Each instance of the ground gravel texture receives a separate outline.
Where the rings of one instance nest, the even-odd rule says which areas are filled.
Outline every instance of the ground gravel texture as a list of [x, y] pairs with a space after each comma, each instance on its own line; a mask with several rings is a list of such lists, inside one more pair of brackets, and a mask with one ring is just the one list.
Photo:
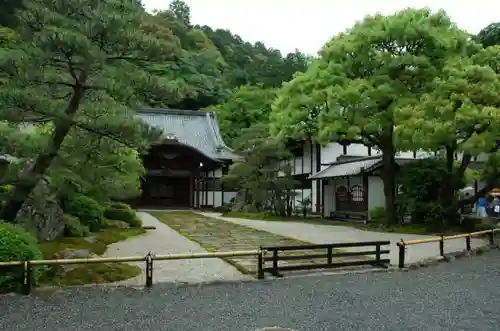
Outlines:
[[36, 330], [41, 331], [119, 331], [250, 331], [274, 327], [289, 328], [297, 331], [348, 330], [364, 331], [403, 330], [430, 331], [453, 330], [496, 331], [500, 329], [500, 253], [495, 251], [487, 254], [408, 272], [397, 272], [293, 278], [236, 284], [225, 284], [176, 287], [172, 285], [156, 285], [151, 291], [125, 288], [110, 289], [96, 288], [73, 289], [56, 293], [39, 294], [28, 297], [14, 295], [0, 296], [0, 331]]

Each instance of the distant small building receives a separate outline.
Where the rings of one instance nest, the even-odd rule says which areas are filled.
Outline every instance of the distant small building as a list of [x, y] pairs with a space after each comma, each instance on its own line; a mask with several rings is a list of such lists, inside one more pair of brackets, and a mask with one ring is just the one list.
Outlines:
[[136, 200], [136, 204], [142, 207], [187, 208], [217, 207], [229, 202], [235, 196], [237, 192], [225, 191], [220, 181], [223, 174], [227, 173], [229, 166], [234, 160], [240, 158], [224, 142], [221, 136], [218, 122], [214, 112], [162, 109], [140, 109], [137, 116], [150, 125], [160, 129], [163, 133], [162, 138], [150, 147], [147, 153], [143, 158], [146, 174], [142, 183], [142, 195]]

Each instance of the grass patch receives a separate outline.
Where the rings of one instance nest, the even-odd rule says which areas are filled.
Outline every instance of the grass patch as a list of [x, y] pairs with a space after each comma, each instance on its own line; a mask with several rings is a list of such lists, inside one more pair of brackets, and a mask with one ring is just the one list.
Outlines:
[[142, 271], [140, 267], [124, 263], [112, 263], [108, 264], [94, 264], [82, 265], [68, 271], [61, 275], [54, 276], [53, 278], [42, 280], [42, 284], [49, 285], [68, 286], [72, 286], [90, 284], [99, 284], [115, 282], [125, 280], [140, 275]]
[[[260, 246], [279, 246], [311, 244], [311, 243], [279, 235], [233, 223], [188, 212], [158, 212], [149, 212], [159, 220], [192, 241], [197, 242], [201, 246], [208, 251], [231, 251], [256, 250]], [[254, 274], [256, 270], [256, 257], [229, 257], [223, 259], [245, 274]], [[288, 263], [314, 264], [326, 262], [326, 259], [311, 259], [313, 260], [291, 261]], [[305, 251], [283, 253], [283, 255], [300, 255], [320, 253], [320, 250], [303, 250]], [[285, 264], [289, 261], [282, 261], [281, 264]]]
[[[141, 274], [141, 270], [138, 266], [125, 263], [111, 263], [107, 264], [99, 263], [97, 264], [90, 264], [78, 265], [69, 270], [65, 271], [62, 266], [52, 266], [48, 268], [46, 274], [41, 281], [41, 285], [48, 285], [65, 286], [91, 284], [97, 284], [121, 281], [134, 277]], [[115, 228], [108, 228], [96, 233], [92, 233], [89, 237], [83, 238], [61, 238], [56, 240], [44, 242], [39, 244], [45, 259], [63, 258], [64, 251], [69, 250], [88, 250], [97, 255], [102, 255], [105, 251], [108, 245], [136, 236], [146, 233], [145, 229], [139, 228], [131, 228], [127, 229]]]
[[[430, 229], [424, 225], [414, 224], [397, 225], [389, 227], [380, 224], [372, 223], [366, 224], [346, 221], [332, 220], [313, 216], [305, 218], [295, 216], [289, 217], [283, 217], [261, 213], [231, 212], [227, 212], [222, 214], [223, 217], [241, 218], [245, 219], [269, 221], [288, 222], [297, 222], [313, 224], [336, 226], [343, 226], [355, 228], [362, 230], [370, 231], [421, 235], [434, 235], [438, 232]], [[448, 233], [455, 233], [458, 231], [451, 229]]]

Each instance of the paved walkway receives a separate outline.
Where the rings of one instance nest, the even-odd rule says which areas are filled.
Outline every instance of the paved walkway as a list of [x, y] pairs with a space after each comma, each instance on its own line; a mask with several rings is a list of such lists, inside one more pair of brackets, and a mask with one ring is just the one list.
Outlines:
[[[416, 239], [432, 238], [432, 236], [417, 235], [394, 233], [388, 233], [367, 231], [345, 226], [336, 226], [313, 224], [309, 224], [301, 222], [285, 222], [253, 220], [234, 218], [222, 217], [220, 213], [204, 212], [199, 214], [243, 225], [257, 229], [305, 241], [321, 244], [364, 241], [391, 241], [390, 252], [391, 264], [397, 265], [398, 261], [398, 250], [395, 243], [402, 239], [406, 241]], [[408, 263], [420, 261], [427, 258], [437, 257], [439, 253], [438, 243], [428, 243], [408, 247], [406, 253], [406, 262]], [[465, 239], [455, 239], [445, 241], [445, 252], [457, 252], [465, 249]], [[483, 246], [487, 244], [485, 240], [472, 238], [471, 245], [473, 248]], [[366, 248], [352, 249], [351, 250], [366, 250]]]
[[[146, 255], [148, 251], [158, 254], [201, 252], [207, 252], [202, 247], [184, 237], [146, 212], [137, 212], [144, 226], [155, 226], [157, 230], [150, 230], [148, 234], [130, 239], [110, 245], [103, 256], [127, 256]], [[153, 282], [200, 282], [220, 280], [236, 280], [249, 278], [251, 276], [244, 276], [236, 269], [222, 260], [218, 259], [194, 259], [190, 260], [162, 261], [155, 261], [153, 271]], [[144, 286], [145, 282], [145, 263], [141, 262], [136, 264], [142, 268], [143, 272], [140, 276], [118, 283], [121, 284]]]

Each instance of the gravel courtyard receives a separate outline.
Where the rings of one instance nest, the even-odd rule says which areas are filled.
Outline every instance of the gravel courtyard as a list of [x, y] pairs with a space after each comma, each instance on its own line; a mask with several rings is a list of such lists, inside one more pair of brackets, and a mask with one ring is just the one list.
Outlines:
[[41, 294], [29, 297], [17, 296], [0, 296], [0, 331], [23, 331], [27, 330], [48, 331], [133, 331], [251, 331], [268, 326], [279, 326], [301, 331], [315, 331], [330, 330], [355, 331], [382, 330], [399, 331], [405, 330], [440, 331], [448, 330], [477, 331], [499, 330], [500, 321], [500, 252], [495, 251], [484, 255], [414, 271], [328, 276], [316, 276], [234, 284], [181, 287], [169, 285], [157, 285], [151, 291], [126, 288], [111, 289], [95, 288], [74, 289], [52, 294]]

